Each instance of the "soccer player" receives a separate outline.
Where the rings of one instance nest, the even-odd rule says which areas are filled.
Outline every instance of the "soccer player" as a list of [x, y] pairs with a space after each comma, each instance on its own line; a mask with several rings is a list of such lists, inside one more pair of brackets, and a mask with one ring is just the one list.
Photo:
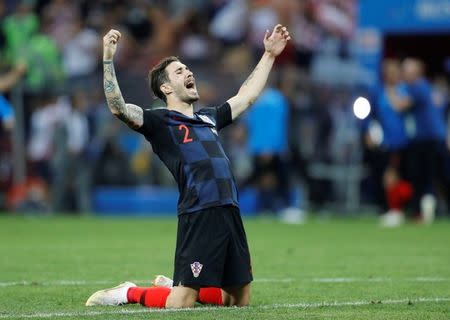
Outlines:
[[178, 226], [174, 273], [174, 285], [172, 289], [163, 287], [140, 288], [128, 282], [117, 287], [96, 292], [88, 300], [86, 305], [115, 305], [139, 302], [148, 307], [180, 308], [193, 306], [206, 290], [213, 286], [213, 295], [225, 305], [248, 306], [250, 299], [250, 286], [252, 275], [248, 245], [238, 206], [237, 190], [228, 159], [218, 139], [218, 131], [228, 125], [255, 101], [263, 89], [276, 58], [284, 49], [290, 37], [286, 27], [277, 24], [271, 33], [267, 30], [263, 40], [265, 51], [260, 61], [236, 94], [219, 107], [206, 108], [194, 113], [193, 104], [199, 98], [193, 73], [177, 57], [168, 57], [159, 62], [150, 72], [150, 86], [155, 95], [166, 103], [167, 108], [147, 110], [124, 101], [114, 71], [113, 59], [121, 34], [116, 30], [110, 30], [103, 39], [104, 51], [104, 90], [110, 111], [131, 128], [144, 135], [151, 144], [154, 151], [171, 171], [178, 185], [180, 194], [178, 204]]
[[401, 67], [399, 61], [392, 59], [384, 59], [382, 66], [383, 85], [378, 92], [376, 107], [376, 114], [383, 130], [383, 138], [378, 155], [378, 164], [384, 187], [386, 203], [389, 210], [385, 214], [380, 217], [382, 226], [393, 227], [399, 226], [404, 223], [404, 214], [403, 210], [410, 200], [412, 191], [409, 183], [404, 180], [405, 176], [405, 158], [406, 152], [409, 142], [405, 124], [405, 116], [402, 110], [411, 103], [405, 84], [401, 82]]
[[436, 200], [433, 183], [435, 178], [441, 179], [442, 177], [438, 170], [439, 166], [439, 149], [445, 148], [446, 132], [445, 120], [433, 101], [431, 85], [424, 75], [424, 66], [422, 62], [413, 58], [406, 58], [403, 63], [403, 76], [407, 85], [406, 87], [412, 102], [404, 107], [411, 121], [409, 133], [410, 133], [412, 140], [409, 152], [408, 169], [414, 191], [413, 202], [413, 208], [417, 213], [420, 212], [422, 220], [426, 223], [431, 223], [434, 219], [436, 204]]

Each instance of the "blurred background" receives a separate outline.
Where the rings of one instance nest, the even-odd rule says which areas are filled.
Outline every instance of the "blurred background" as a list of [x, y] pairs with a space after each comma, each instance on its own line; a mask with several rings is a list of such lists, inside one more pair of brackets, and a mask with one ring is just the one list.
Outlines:
[[446, 0], [194, 0], [97, 0], [0, 0], [0, 117], [2, 124], [0, 139], [0, 206], [5, 214], [19, 212], [115, 215], [132, 214], [136, 215], [175, 214], [178, 194], [174, 180], [143, 137], [131, 130], [111, 115], [104, 98], [102, 80], [102, 37], [111, 28], [120, 29], [122, 36], [115, 60], [117, 76], [125, 101], [147, 108], [162, 107], [162, 102], [154, 97], [148, 86], [148, 71], [160, 58], [175, 54], [193, 70], [201, 98], [196, 107], [219, 105], [236, 93], [263, 53], [263, 33], [279, 22], [288, 27], [293, 38], [277, 61], [267, 87], [253, 107], [232, 125], [221, 132], [239, 186], [241, 209], [246, 215], [276, 214], [288, 221], [302, 222], [304, 213], [354, 215], [365, 213], [380, 214], [385, 224], [395, 224], [407, 217], [429, 221], [436, 215], [450, 217], [450, 150], [449, 83], [450, 61], [450, 2]]

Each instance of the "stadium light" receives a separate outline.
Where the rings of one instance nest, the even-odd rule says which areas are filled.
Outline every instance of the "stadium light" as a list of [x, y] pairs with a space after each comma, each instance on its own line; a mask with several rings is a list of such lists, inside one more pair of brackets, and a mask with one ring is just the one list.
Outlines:
[[353, 110], [354, 114], [357, 118], [362, 120], [365, 119], [369, 115], [371, 111], [371, 107], [370, 103], [366, 98], [362, 97], [358, 97], [354, 102], [353, 106]]

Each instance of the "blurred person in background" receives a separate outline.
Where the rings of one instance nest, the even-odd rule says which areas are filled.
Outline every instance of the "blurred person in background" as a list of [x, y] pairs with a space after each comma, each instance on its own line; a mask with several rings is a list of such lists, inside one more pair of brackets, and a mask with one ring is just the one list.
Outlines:
[[30, 127], [30, 136], [27, 148], [27, 153], [31, 171], [31, 175], [39, 178], [43, 180], [47, 186], [51, 183], [54, 177], [53, 172], [52, 161], [54, 153], [54, 147], [55, 137], [58, 138], [55, 134], [63, 122], [66, 118], [70, 108], [66, 100], [52, 92], [48, 91], [39, 95], [39, 103], [31, 114]]
[[[401, 67], [400, 62], [394, 59], [384, 59], [382, 66], [382, 86], [379, 88], [376, 100], [374, 112], [382, 130], [382, 140], [377, 142], [375, 138], [368, 131], [365, 141], [369, 148], [377, 148], [378, 157], [376, 167], [378, 171], [375, 175], [379, 177], [379, 183], [384, 189], [383, 193], [385, 196], [383, 207], [387, 207], [387, 212], [381, 216], [381, 224], [385, 226], [392, 227], [400, 225], [404, 222], [404, 211], [412, 193], [412, 189], [405, 180], [406, 174], [406, 156], [409, 140], [406, 130], [404, 108], [411, 103], [405, 84], [401, 82]], [[399, 197], [404, 198], [404, 200], [394, 205], [392, 199]], [[404, 188], [409, 190], [403, 193], [409, 196], [402, 197]]]
[[90, 191], [89, 184], [90, 168], [86, 163], [86, 154], [89, 138], [88, 120], [87, 119], [86, 110], [88, 103], [86, 95], [84, 91], [75, 91], [70, 98], [70, 109], [61, 121], [59, 127], [55, 132], [55, 151], [52, 159], [54, 170], [54, 180], [52, 184], [53, 206], [54, 210], [62, 212], [72, 211], [79, 212], [88, 212], [90, 208], [90, 202], [89, 197]]
[[248, 148], [252, 157], [253, 165], [253, 172], [247, 181], [256, 187], [258, 194], [258, 212], [280, 213], [289, 206], [289, 180], [287, 152], [288, 150], [288, 127], [289, 107], [288, 102], [285, 96], [280, 90], [275, 87], [269, 87], [263, 91], [252, 107], [245, 116], [245, 124], [247, 129], [248, 141]]
[[[5, 202], [3, 196], [11, 185], [13, 164], [12, 155], [12, 145], [11, 136], [15, 123], [15, 115], [13, 107], [3, 94], [11, 90], [22, 78], [26, 71], [26, 67], [25, 64], [20, 64], [13, 66], [10, 71], [0, 74], [0, 197], [0, 208], [5, 208]], [[15, 129], [20, 130], [20, 127]]]
[[429, 223], [434, 220], [436, 205], [436, 198], [433, 183], [441, 174], [438, 170], [438, 158], [439, 150], [445, 146], [446, 136], [446, 129], [445, 120], [433, 101], [432, 88], [429, 82], [425, 77], [424, 72], [425, 72], [423, 63], [417, 59], [407, 58], [402, 62], [403, 73], [403, 77], [407, 85], [406, 88], [412, 102], [402, 105], [401, 110], [407, 110], [407, 120], [406, 129], [408, 134], [412, 140], [408, 155], [408, 174], [414, 189], [413, 208], [416, 213], [420, 213], [421, 218], [425, 223]]
[[445, 75], [437, 75], [433, 82], [433, 101], [441, 116], [444, 118], [446, 126], [446, 134], [447, 138], [446, 145], [441, 144], [438, 150], [438, 168], [440, 172], [439, 177], [440, 177], [439, 186], [440, 195], [443, 197], [446, 206], [447, 214], [450, 215], [450, 90], [448, 81]]

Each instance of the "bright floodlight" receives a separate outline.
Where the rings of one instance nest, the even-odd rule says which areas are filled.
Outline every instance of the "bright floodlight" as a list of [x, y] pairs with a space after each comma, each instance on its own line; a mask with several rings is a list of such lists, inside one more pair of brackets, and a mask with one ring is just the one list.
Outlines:
[[369, 101], [366, 98], [362, 97], [358, 97], [355, 101], [353, 105], [353, 111], [355, 115], [357, 118], [362, 120], [364, 119], [370, 114], [371, 108]]

